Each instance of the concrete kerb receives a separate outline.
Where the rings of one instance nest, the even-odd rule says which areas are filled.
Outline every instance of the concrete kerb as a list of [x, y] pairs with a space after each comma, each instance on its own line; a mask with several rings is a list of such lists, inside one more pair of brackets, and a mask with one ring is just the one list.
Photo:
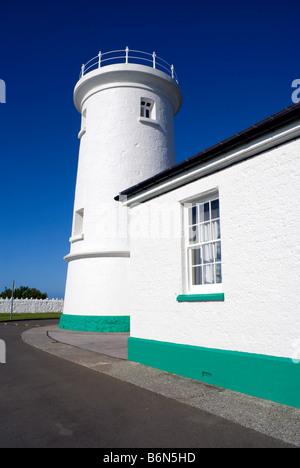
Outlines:
[[116, 334], [71, 331], [61, 330], [56, 326], [47, 326], [26, 330], [22, 335], [23, 341], [44, 351], [59, 357], [87, 367], [91, 369], [178, 401], [239, 424], [243, 426], [300, 447], [300, 409], [249, 396], [168, 373], [126, 360], [124, 344], [129, 334], [120, 333]]

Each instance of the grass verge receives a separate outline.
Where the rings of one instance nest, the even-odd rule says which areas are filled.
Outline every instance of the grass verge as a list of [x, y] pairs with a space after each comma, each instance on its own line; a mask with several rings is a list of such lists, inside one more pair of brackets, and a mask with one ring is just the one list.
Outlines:
[[[60, 318], [61, 314], [62, 313], [18, 313], [12, 315], [12, 321], [25, 320], [29, 320], [56, 318]], [[10, 321], [10, 314], [8, 313], [1, 313], [0, 316], [0, 322], [6, 322]]]

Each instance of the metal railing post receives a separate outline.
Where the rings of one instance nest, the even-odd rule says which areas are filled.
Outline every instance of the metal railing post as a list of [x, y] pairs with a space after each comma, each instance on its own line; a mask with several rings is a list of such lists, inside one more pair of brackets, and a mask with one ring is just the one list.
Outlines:
[[156, 68], [155, 57], [156, 59], [156, 54], [154, 51], [152, 55], [153, 59], [153, 68]]
[[126, 54], [126, 59], [125, 63], [128, 63], [128, 57], [129, 49], [127, 45], [125, 50]]
[[98, 58], [98, 68], [102, 67], [101, 66], [101, 51], [99, 51]]
[[171, 75], [173, 79], [174, 77], [174, 65], [171, 65]]
[[81, 71], [81, 76], [82, 78], [84, 74], [84, 70], [85, 66], [86, 65], [82, 64]]

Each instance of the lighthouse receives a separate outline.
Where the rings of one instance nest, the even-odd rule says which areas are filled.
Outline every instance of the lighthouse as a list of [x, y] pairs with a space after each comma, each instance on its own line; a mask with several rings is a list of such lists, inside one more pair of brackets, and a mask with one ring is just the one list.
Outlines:
[[82, 66], [80, 76], [74, 90], [74, 104], [81, 116], [81, 126], [78, 136], [80, 140], [72, 229], [70, 240], [70, 253], [64, 258], [68, 263], [64, 308], [59, 327], [73, 330], [111, 332], [126, 332], [130, 330], [130, 239], [128, 233], [127, 207], [114, 199], [116, 194], [153, 176], [175, 164], [174, 117], [181, 107], [181, 94], [174, 68], [154, 53], [145, 53], [127, 48], [123, 50], [101, 53]]

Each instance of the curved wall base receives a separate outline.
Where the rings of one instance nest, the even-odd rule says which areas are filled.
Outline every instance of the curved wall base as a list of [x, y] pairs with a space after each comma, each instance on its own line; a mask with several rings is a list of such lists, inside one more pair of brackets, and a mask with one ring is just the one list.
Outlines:
[[63, 329], [80, 331], [101, 332], [130, 332], [130, 316], [91, 316], [62, 314], [60, 320], [58, 328]]

